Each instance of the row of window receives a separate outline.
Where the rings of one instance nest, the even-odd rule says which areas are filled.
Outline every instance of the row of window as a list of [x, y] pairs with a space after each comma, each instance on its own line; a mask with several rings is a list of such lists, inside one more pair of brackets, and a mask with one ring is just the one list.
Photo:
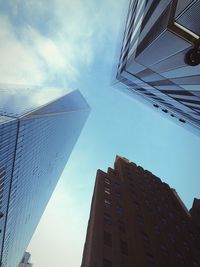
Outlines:
[[[112, 218], [110, 214], [106, 213], [104, 213], [104, 223], [108, 225], [112, 225], [113, 221], [112, 223]], [[119, 220], [118, 221], [118, 227], [121, 232], [125, 232], [125, 225], [123, 221]]]
[[[104, 245], [111, 247], [112, 247], [112, 234], [106, 231], [104, 231]], [[128, 247], [127, 243], [123, 240], [120, 239], [119, 245], [120, 251], [123, 254], [128, 255]]]
[[[156, 267], [156, 265], [154, 257], [149, 253], [147, 253], [146, 258], [146, 267]], [[104, 258], [103, 261], [103, 267], [113, 267], [112, 262], [113, 261]], [[126, 245], [124, 248], [126, 252]], [[198, 267], [196, 266], [192, 265], [195, 267]], [[122, 248], [124, 245], [123, 243]]]

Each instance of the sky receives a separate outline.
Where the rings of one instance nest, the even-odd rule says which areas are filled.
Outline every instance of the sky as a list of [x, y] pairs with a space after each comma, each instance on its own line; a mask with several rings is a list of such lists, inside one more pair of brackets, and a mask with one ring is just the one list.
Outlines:
[[[20, 91], [20, 86], [25, 84], [44, 87], [47, 89], [39, 91], [31, 91], [29, 96], [32, 101], [40, 102], [44, 98], [52, 99], [56, 97], [70, 89], [79, 89], [85, 97], [91, 108], [91, 113], [67, 164], [28, 248], [32, 255], [32, 261], [35, 267], [80, 267], [96, 173], [97, 169], [107, 170], [109, 166], [113, 166], [116, 154], [127, 158], [158, 176], [176, 190], [188, 208], [191, 207], [194, 197], [200, 198], [200, 181], [199, 177], [200, 169], [199, 159], [200, 149], [200, 136], [195, 135], [137, 100], [129, 97], [118, 90], [115, 85], [115, 77], [128, 5], [128, 0], [104, 0], [100, 1], [92, 0], [36, 0], [9, 0], [5, 1], [0, 0], [0, 56], [1, 60], [0, 69], [0, 84], [17, 84], [14, 95], [18, 95]], [[48, 90], [48, 86], [55, 89]]]

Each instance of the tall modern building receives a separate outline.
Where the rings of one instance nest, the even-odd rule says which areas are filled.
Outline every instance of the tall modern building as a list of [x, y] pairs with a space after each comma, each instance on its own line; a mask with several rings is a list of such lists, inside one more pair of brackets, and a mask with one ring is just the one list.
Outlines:
[[[11, 98], [5, 98], [0, 111], [0, 255], [1, 267], [17, 267], [27, 247], [42, 214], [48, 202], [60, 176], [74, 146], [78, 138], [89, 113], [89, 108], [85, 100], [78, 91], [73, 91], [55, 100], [38, 107], [35, 104], [27, 108], [26, 101], [23, 99], [20, 106], [15, 107], [15, 99], [11, 93]], [[3, 98], [3, 92], [2, 90], [1, 101]]]
[[200, 0], [130, 0], [127, 19], [124, 34], [117, 74], [117, 80], [126, 85], [120, 90], [134, 97], [138, 97], [144, 102], [173, 120], [197, 133], [200, 133], [200, 89], [199, 85], [200, 81], [200, 26]]
[[31, 254], [29, 252], [25, 252], [21, 261], [19, 265], [19, 267], [32, 267], [33, 266], [30, 262]]
[[81, 267], [182, 267], [200, 267], [200, 231], [199, 210], [199, 200], [195, 200], [193, 207], [189, 213], [181, 200], [175, 190], [171, 188], [150, 172], [124, 158], [117, 156], [115, 161], [114, 168], [108, 168], [107, 173], [98, 169], [97, 173], [88, 226]]

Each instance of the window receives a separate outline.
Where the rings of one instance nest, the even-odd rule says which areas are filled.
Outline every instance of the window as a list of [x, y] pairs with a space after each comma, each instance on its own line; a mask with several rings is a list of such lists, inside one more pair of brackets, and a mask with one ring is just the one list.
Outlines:
[[103, 262], [103, 267], [112, 267], [112, 262], [109, 260], [108, 259], [104, 259]]
[[168, 224], [167, 223], [166, 219], [164, 218], [161, 219], [161, 220], [164, 225]]
[[160, 248], [163, 255], [168, 256], [169, 254], [167, 248], [164, 244], [161, 244]]
[[110, 208], [111, 206], [111, 201], [107, 199], [104, 200], [104, 205], [106, 208]]
[[104, 178], [104, 180], [106, 184], [110, 184], [110, 179], [108, 178]]
[[144, 232], [142, 234], [143, 239], [145, 242], [149, 242], [149, 238], [147, 234]]
[[121, 206], [117, 206], [116, 209], [117, 214], [122, 215], [123, 211], [123, 208]]
[[177, 252], [176, 255], [178, 261], [182, 263], [184, 262], [182, 254], [179, 252]]
[[111, 225], [112, 224], [112, 220], [111, 216], [107, 213], [104, 213], [104, 223], [109, 224], [107, 225]]
[[118, 182], [117, 183], [116, 181], [114, 185], [115, 189], [119, 189], [120, 185]]
[[200, 267], [200, 265], [195, 261], [193, 261], [193, 263], [192, 267]]
[[186, 220], [182, 220], [181, 222], [183, 226], [186, 226], [187, 225], [187, 221]]
[[119, 221], [119, 229], [121, 232], [125, 232], [125, 225], [123, 221]]
[[104, 245], [112, 247], [112, 237], [111, 233], [104, 231]]
[[140, 225], [144, 224], [144, 217], [140, 215], [137, 216], [137, 221]]
[[191, 231], [190, 234], [189, 234], [191, 239], [194, 240], [195, 240], [195, 239], [194, 235]]
[[173, 244], [175, 243], [175, 239], [173, 235], [171, 233], [170, 235], [170, 239]]
[[159, 235], [160, 233], [160, 228], [157, 226], [155, 226], [154, 229], [155, 234]]
[[157, 208], [158, 212], [161, 212], [161, 207], [159, 205]]
[[185, 250], [188, 251], [190, 250], [189, 245], [186, 241], [183, 241], [183, 245]]
[[136, 196], [136, 192], [133, 190], [131, 190], [131, 194], [134, 196]]
[[128, 255], [128, 247], [126, 242], [122, 240], [120, 240], [120, 250], [122, 254]]
[[150, 267], [155, 267], [156, 266], [154, 257], [150, 254], [148, 252], [147, 257], [147, 266]]
[[116, 190], [115, 194], [117, 198], [120, 198], [121, 197], [121, 193], [117, 191]]
[[183, 119], [179, 119], [180, 122], [185, 123], [187, 122]]
[[135, 201], [136, 202], [133, 202], [135, 209], [139, 210], [139, 203]]
[[153, 104], [154, 107], [158, 108], [159, 106], [157, 104]]
[[110, 188], [109, 187], [105, 187], [104, 191], [106, 194], [110, 194]]

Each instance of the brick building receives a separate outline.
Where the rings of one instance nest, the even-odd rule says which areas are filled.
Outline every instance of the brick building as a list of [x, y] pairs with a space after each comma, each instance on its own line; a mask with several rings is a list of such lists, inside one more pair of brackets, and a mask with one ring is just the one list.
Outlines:
[[86, 239], [81, 267], [155, 267], [176, 267], [180, 266], [195, 267], [200, 267], [200, 246], [199, 201], [195, 200], [190, 214], [174, 189], [171, 188], [150, 172], [123, 158], [117, 156], [115, 161], [114, 168], [108, 168], [107, 173], [98, 169], [89, 219]]

